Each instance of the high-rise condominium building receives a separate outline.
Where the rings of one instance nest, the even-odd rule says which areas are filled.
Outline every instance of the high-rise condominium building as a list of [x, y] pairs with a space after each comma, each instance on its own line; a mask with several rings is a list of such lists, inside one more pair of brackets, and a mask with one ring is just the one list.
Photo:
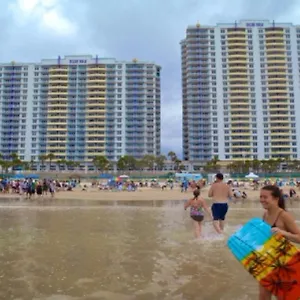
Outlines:
[[29, 161], [38, 161], [40, 155], [53, 153], [56, 160], [67, 160], [88, 163], [97, 155], [105, 155], [109, 160], [114, 161], [127, 154], [138, 158], [146, 154], [160, 155], [160, 98], [160, 67], [153, 63], [136, 61], [127, 62], [88, 56], [67, 56], [63, 58], [43, 60], [39, 63], [23, 63], [13, 62], [0, 65], [0, 108], [1, 112], [0, 127], [0, 153], [6, 158], [12, 153], [18, 153], [21, 159]]
[[199, 24], [187, 27], [186, 38], [181, 42], [182, 58], [183, 121], [183, 154], [185, 160], [198, 161], [208, 160], [215, 156], [222, 160], [249, 159], [266, 159], [286, 157], [293, 159], [300, 159], [300, 27], [289, 23], [277, 23], [264, 20], [244, 20], [239, 22], [214, 26], [203, 26]]

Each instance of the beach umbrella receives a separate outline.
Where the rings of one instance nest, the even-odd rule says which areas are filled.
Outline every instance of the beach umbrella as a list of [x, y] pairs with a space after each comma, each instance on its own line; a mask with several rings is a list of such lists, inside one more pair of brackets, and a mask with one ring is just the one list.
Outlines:
[[252, 172], [249, 173], [249, 174], [245, 176], [245, 178], [252, 179], [257, 179], [260, 177]]
[[14, 179], [24, 179], [25, 178], [24, 174], [16, 174], [10, 178]]

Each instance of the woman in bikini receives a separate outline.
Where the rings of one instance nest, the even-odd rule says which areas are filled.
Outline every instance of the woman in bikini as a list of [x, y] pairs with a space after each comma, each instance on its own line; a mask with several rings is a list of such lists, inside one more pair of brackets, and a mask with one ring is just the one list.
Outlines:
[[[300, 230], [291, 214], [285, 210], [285, 204], [283, 196], [281, 190], [276, 186], [271, 185], [267, 185], [261, 189], [260, 196], [260, 202], [265, 210], [266, 210], [263, 216], [263, 220], [267, 223], [272, 226], [272, 233], [279, 233], [285, 237], [292, 242], [300, 243]], [[259, 300], [271, 300], [272, 296], [271, 293], [260, 285], [259, 288]]]
[[185, 203], [184, 207], [185, 211], [188, 207], [191, 207], [190, 212], [190, 217], [194, 220], [195, 230], [195, 234], [196, 238], [201, 238], [202, 222], [204, 218], [204, 213], [203, 209], [210, 215], [212, 220], [212, 218], [211, 213], [204, 199], [205, 198], [200, 197], [200, 189], [195, 189], [193, 192], [194, 197], [189, 200]]

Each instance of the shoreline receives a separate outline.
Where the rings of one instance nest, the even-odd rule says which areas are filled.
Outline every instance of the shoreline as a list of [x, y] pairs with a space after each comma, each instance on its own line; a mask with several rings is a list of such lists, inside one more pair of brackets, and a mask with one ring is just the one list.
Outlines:
[[[182, 201], [190, 199], [192, 196], [192, 190], [188, 190], [187, 192], [183, 192], [179, 189], [170, 190], [166, 190], [146, 188], [142, 188], [135, 191], [107, 191], [99, 190], [96, 188], [90, 188], [86, 191], [82, 191], [80, 188], [76, 188], [72, 191], [57, 191], [52, 199], [50, 194], [41, 197], [34, 195], [31, 199], [27, 199], [25, 194], [20, 195], [18, 194], [0, 194], [0, 200], [44, 201], [49, 201], [66, 200], [70, 201], [74, 200], [79, 201], [100, 201], [104, 202], [117, 201]], [[258, 191], [246, 191], [249, 193], [249, 197], [245, 200], [236, 200], [239, 202], [249, 202], [247, 201], [255, 202], [259, 200]], [[208, 202], [212, 200], [207, 196], [208, 188], [204, 188], [201, 192], [202, 197]]]
[[[5, 200], [28, 201], [37, 201], [41, 202], [46, 201], [83, 201], [81, 202], [88, 201], [108, 202], [117, 201], [123, 202], [138, 201], [183, 201], [192, 198], [192, 190], [190, 189], [186, 192], [181, 192], [180, 188], [177, 188], [165, 190], [149, 188], [140, 188], [136, 191], [114, 191], [100, 190], [97, 188], [93, 188], [89, 187], [85, 192], [79, 187], [73, 189], [73, 191], [57, 191], [52, 199], [50, 194], [41, 197], [34, 195], [31, 199], [27, 199], [25, 194], [21, 195], [17, 194], [0, 194], [0, 200], [5, 201]], [[241, 199], [229, 200], [229, 203], [245, 203], [247, 202], [252, 203], [259, 202], [259, 190], [245, 189], [241, 188], [240, 190], [246, 192], [248, 196], [247, 199]], [[208, 196], [209, 185], [201, 190], [201, 196], [209, 203], [213, 201]], [[299, 202], [300, 198], [293, 200], [293, 202]]]

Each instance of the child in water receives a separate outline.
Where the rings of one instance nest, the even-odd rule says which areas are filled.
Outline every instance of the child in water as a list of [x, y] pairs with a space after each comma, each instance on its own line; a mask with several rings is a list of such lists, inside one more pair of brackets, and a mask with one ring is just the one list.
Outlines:
[[193, 191], [193, 193], [194, 197], [189, 200], [184, 204], [184, 208], [185, 210], [189, 207], [191, 207], [190, 212], [190, 216], [194, 221], [195, 230], [195, 234], [196, 238], [200, 238], [201, 236], [202, 222], [204, 218], [204, 213], [203, 208], [211, 217], [212, 219], [211, 213], [208, 207], [205, 202], [204, 198], [200, 197], [199, 198], [200, 193], [200, 189], [197, 189]]
[[[285, 204], [283, 196], [281, 190], [276, 186], [271, 185], [267, 185], [261, 189], [260, 196], [260, 202], [265, 210], [266, 210], [263, 216], [263, 220], [267, 223], [272, 226], [272, 233], [279, 233], [292, 242], [300, 243], [300, 230], [291, 214], [285, 210]], [[260, 285], [259, 288], [259, 300], [271, 300], [272, 296], [270, 292]]]

